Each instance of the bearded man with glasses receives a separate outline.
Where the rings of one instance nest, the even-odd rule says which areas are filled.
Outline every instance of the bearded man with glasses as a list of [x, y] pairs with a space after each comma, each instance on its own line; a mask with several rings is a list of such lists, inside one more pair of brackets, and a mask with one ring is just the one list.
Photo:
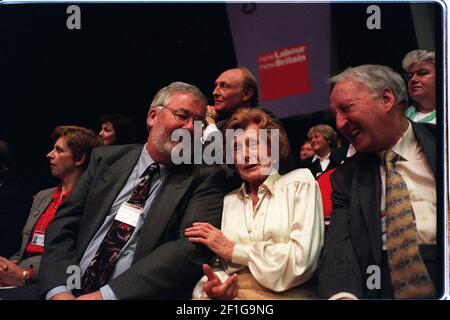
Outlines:
[[[90, 166], [78, 185], [60, 208], [56, 218], [47, 230], [46, 245], [41, 267], [41, 290], [46, 299], [58, 300], [65, 299], [97, 300], [104, 299], [181, 299], [189, 298], [196, 281], [201, 275], [201, 265], [208, 262], [214, 256], [209, 249], [189, 242], [183, 235], [184, 229], [197, 221], [206, 221], [218, 227], [220, 224], [224, 192], [224, 173], [218, 166], [192, 165], [174, 165], [171, 156], [172, 149], [181, 142], [171, 140], [172, 133], [177, 129], [185, 129], [193, 140], [194, 120], [204, 121], [206, 110], [206, 98], [196, 86], [180, 82], [174, 82], [160, 90], [155, 96], [148, 111], [147, 124], [149, 131], [147, 142], [144, 146], [134, 145], [110, 146], [98, 149], [93, 154]], [[80, 286], [71, 286], [67, 269], [74, 265], [79, 267], [82, 277]]]

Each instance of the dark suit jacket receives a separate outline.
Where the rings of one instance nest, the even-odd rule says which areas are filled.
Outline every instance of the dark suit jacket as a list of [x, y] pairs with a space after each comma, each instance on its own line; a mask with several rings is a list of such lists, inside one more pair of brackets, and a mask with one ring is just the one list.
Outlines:
[[[189, 298], [196, 282], [202, 275], [201, 264], [209, 261], [214, 255], [204, 246], [190, 243], [184, 235], [184, 229], [199, 221], [209, 222], [216, 227], [220, 226], [224, 192], [224, 173], [217, 166], [173, 166], [170, 174], [154, 200], [140, 233], [132, 264], [128, 270], [109, 282], [110, 286], [119, 299], [140, 299]], [[131, 145], [98, 148], [93, 151], [89, 167], [72, 192], [65, 200], [47, 229], [45, 241], [45, 251], [41, 262], [40, 283], [43, 293], [60, 285], [65, 285], [68, 277], [66, 270], [68, 266], [78, 264], [91, 240], [102, 224], [111, 206], [126, 182], [142, 151], [142, 146]]]
[[32, 281], [37, 281], [39, 276], [39, 272], [41, 259], [42, 255], [35, 255], [25, 259], [23, 259], [25, 250], [29, 240], [34, 227], [36, 223], [47, 208], [50, 203], [52, 199], [55, 188], [50, 188], [40, 191], [34, 198], [33, 203], [28, 218], [22, 231], [22, 241], [20, 249], [12, 256], [11, 256], [10, 260], [15, 260], [19, 261], [20, 266], [25, 269], [33, 268], [32, 277]]
[[[371, 273], [367, 274], [367, 267], [371, 265], [382, 266], [382, 246], [380, 210], [381, 182], [379, 171], [379, 160], [375, 154], [359, 153], [337, 168], [331, 179], [333, 190], [332, 196], [333, 208], [330, 226], [319, 265], [319, 293], [321, 297], [327, 298], [339, 292], [349, 292], [360, 298], [379, 298], [380, 290], [369, 290], [366, 285], [366, 280]], [[436, 146], [435, 135], [433, 126], [412, 123], [414, 133], [435, 176], [436, 176]]]
[[335, 150], [337, 149], [332, 149], [330, 153], [330, 161], [326, 169], [324, 170], [323, 171], [320, 165], [320, 160], [317, 159], [315, 162], [312, 162], [313, 157], [303, 160], [302, 164], [308, 163], [307, 164], [309, 165], [305, 167], [309, 169], [310, 169], [311, 172], [316, 179], [320, 176], [320, 174], [326, 171], [337, 167], [343, 163], [346, 158], [346, 152], [344, 155], [342, 152]]

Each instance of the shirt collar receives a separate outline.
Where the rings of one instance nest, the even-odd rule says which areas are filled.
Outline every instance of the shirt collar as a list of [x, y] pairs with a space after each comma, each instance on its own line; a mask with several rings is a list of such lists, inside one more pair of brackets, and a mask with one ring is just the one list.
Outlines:
[[[418, 149], [418, 144], [415, 138], [411, 123], [408, 120], [408, 127], [404, 134], [394, 146], [391, 150], [399, 155], [399, 156], [407, 161], [410, 161], [416, 159], [418, 152], [417, 147]], [[384, 155], [387, 150], [380, 152], [381, 159], [383, 159]]]
[[[274, 192], [275, 186], [275, 182], [281, 177], [277, 170], [273, 169], [262, 184], [259, 186], [258, 190], [258, 194], [265, 192], [269, 192], [272, 195]], [[238, 195], [242, 198], [246, 196], [248, 196], [246, 184], [244, 181], [239, 189]]]
[[351, 157], [355, 154], [357, 153], [357, 151], [353, 145], [351, 144], [350, 144], [347, 151], [346, 158], [350, 158]]
[[[140, 157], [138, 161], [138, 176], [141, 177], [143, 176], [146, 170], [151, 164], [155, 163], [155, 162], [152, 158], [148, 152], [147, 148], [147, 144], [145, 144], [141, 153]], [[162, 164], [158, 164], [160, 169], [160, 175], [162, 175], [166, 172], [167, 168], [167, 166]]]
[[322, 157], [323, 158], [319, 157], [316, 153], [314, 156], [312, 160], [313, 163], [316, 159], [318, 159], [321, 161], [324, 160], [328, 160], [330, 156], [331, 152], [329, 152], [326, 156]]

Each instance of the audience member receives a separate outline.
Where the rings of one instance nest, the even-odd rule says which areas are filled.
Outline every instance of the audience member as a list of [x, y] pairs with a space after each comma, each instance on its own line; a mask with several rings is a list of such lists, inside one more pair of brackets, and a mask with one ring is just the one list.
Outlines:
[[135, 142], [136, 134], [136, 130], [134, 125], [132, 121], [127, 117], [121, 114], [114, 113], [116, 114], [106, 114], [101, 117], [100, 121], [100, 125], [101, 129], [99, 135], [103, 141], [104, 145], [113, 145], [130, 144]]
[[[40, 275], [41, 288], [47, 299], [59, 300], [64, 299], [96, 300], [103, 299], [151, 299], [190, 298], [194, 285], [201, 274], [201, 265], [209, 261], [213, 255], [209, 248], [191, 243], [183, 235], [184, 229], [197, 221], [203, 221], [215, 226], [219, 226], [223, 203], [224, 189], [224, 173], [219, 167], [199, 165], [173, 165], [171, 151], [180, 142], [171, 140], [172, 131], [184, 128], [193, 138], [194, 120], [204, 120], [206, 109], [206, 99], [197, 87], [185, 83], [175, 82], [161, 89], [155, 96], [148, 111], [147, 124], [149, 131], [147, 142], [144, 146], [128, 145], [99, 148], [93, 152], [91, 163], [86, 173], [59, 209], [56, 217], [47, 230], [46, 249], [43, 256]], [[67, 267], [78, 264], [82, 273], [81, 286], [72, 291], [67, 285], [68, 278]]]
[[311, 143], [308, 139], [302, 145], [300, 149], [299, 156], [296, 160], [296, 168], [309, 168], [311, 164], [311, 161], [315, 154], [313, 149], [312, 148]]
[[[407, 92], [402, 77], [387, 67], [376, 65], [362, 65], [345, 71], [331, 78], [330, 107], [336, 118], [336, 127], [348, 139], [358, 152], [354, 157], [337, 168], [331, 179], [333, 188], [332, 200], [333, 204], [332, 218], [319, 267], [319, 293], [324, 298], [348, 299], [361, 298], [433, 298], [440, 292], [439, 270], [443, 267], [436, 262], [436, 238], [436, 146], [434, 125], [409, 122], [404, 114], [408, 99]], [[370, 276], [378, 277], [378, 286], [371, 282]]]
[[225, 196], [221, 230], [205, 222], [197, 222], [185, 230], [185, 234], [191, 242], [204, 244], [218, 255], [221, 263], [212, 270], [207, 264], [203, 266], [205, 275], [198, 284], [193, 294], [194, 298], [206, 297], [224, 299], [231, 299], [237, 297], [241, 299], [266, 299], [311, 297], [311, 292], [297, 286], [306, 282], [312, 277], [318, 262], [323, 240], [323, 218], [320, 191], [314, 178], [307, 169], [299, 169], [282, 176], [272, 167], [275, 156], [268, 151], [276, 136], [269, 131], [267, 140], [257, 136], [260, 129], [279, 130], [279, 155], [281, 159], [288, 155], [289, 146], [286, 134], [269, 116], [259, 109], [240, 109], [228, 120], [225, 129], [244, 129], [243, 133], [235, 135], [234, 141], [226, 141], [233, 144], [235, 166], [243, 181], [241, 187]]
[[304, 160], [308, 158], [312, 157], [316, 154], [315, 153], [309, 140], [306, 140], [301, 147], [299, 156], [300, 160]]
[[414, 103], [406, 110], [406, 116], [413, 121], [418, 122], [431, 123], [436, 124], [436, 111], [435, 70], [435, 52], [423, 50], [415, 50], [408, 53], [404, 58], [402, 62], [403, 69], [406, 73], [407, 86], [409, 94]]
[[312, 158], [305, 160], [310, 162], [309, 168], [311, 171], [314, 177], [318, 178], [322, 173], [330, 169], [337, 167], [345, 158], [342, 157], [338, 158], [338, 154], [334, 152], [334, 146], [336, 137], [336, 133], [333, 128], [327, 125], [323, 124], [319, 124], [310, 128], [308, 132], [308, 138], [311, 142], [311, 145], [315, 154]]
[[[22, 244], [19, 251], [14, 254], [10, 259], [0, 257], [0, 286], [20, 286], [38, 281], [41, 258], [44, 250], [44, 242], [47, 227], [54, 217], [58, 208], [73, 188], [88, 165], [92, 149], [101, 145], [101, 139], [91, 130], [82, 127], [72, 126], [57, 126], [54, 131], [52, 137], [54, 144], [53, 150], [47, 154], [52, 175], [62, 182], [56, 187], [40, 191], [34, 198], [28, 219], [22, 232]], [[20, 293], [12, 291], [7, 292], [3, 290], [0, 293], [0, 297], [5, 298]]]
[[[229, 69], [225, 71], [216, 79], [213, 93], [214, 101], [214, 106], [208, 106], [208, 110], [206, 119], [209, 125], [205, 133], [205, 135], [216, 127], [221, 130], [234, 112], [240, 108], [257, 108], [259, 101], [257, 80], [247, 68], [239, 67], [240, 68]], [[267, 110], [263, 110], [273, 118], [277, 119], [274, 114]]]

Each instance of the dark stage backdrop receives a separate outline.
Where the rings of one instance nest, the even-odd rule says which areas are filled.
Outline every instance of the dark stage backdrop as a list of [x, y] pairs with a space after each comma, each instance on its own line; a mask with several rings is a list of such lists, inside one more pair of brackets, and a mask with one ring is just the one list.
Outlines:
[[48, 163], [44, 155], [53, 147], [49, 137], [55, 125], [64, 124], [76, 124], [97, 130], [99, 117], [102, 113], [118, 112], [128, 115], [135, 123], [139, 131], [140, 141], [144, 143], [146, 136], [146, 116], [151, 99], [158, 89], [174, 81], [182, 81], [194, 84], [210, 97], [215, 79], [222, 70], [235, 66], [236, 62], [224, 4], [166, 4], [126, 4], [79, 4], [81, 11], [81, 30], [67, 30], [66, 21], [69, 16], [66, 12], [67, 5], [0, 5], [0, 138], [7, 139], [15, 150], [20, 170], [28, 176], [35, 190], [55, 183], [50, 177]]

